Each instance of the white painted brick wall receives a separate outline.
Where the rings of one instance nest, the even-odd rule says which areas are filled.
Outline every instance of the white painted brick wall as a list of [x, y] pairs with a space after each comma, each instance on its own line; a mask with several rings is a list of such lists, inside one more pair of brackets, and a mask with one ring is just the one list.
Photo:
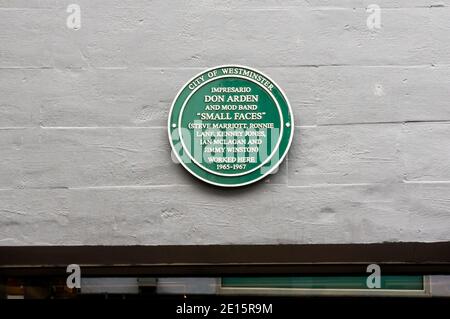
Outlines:
[[[315, 243], [355, 243], [413, 241], [428, 242], [450, 240], [450, 3], [446, 0], [343, 0], [157, 1], [131, 0], [0, 0], [0, 245], [104, 245]], [[171, 160], [165, 125], [171, 102], [179, 88], [191, 77], [205, 68], [222, 64], [242, 64], [255, 67], [268, 74], [285, 90], [291, 102], [298, 126], [291, 151], [278, 173], [255, 185], [236, 189], [222, 189], [199, 182]], [[381, 6], [382, 29], [374, 31], [367, 29], [365, 8], [372, 2]], [[81, 30], [75, 31], [66, 28], [66, 8], [71, 2], [81, 5]]]

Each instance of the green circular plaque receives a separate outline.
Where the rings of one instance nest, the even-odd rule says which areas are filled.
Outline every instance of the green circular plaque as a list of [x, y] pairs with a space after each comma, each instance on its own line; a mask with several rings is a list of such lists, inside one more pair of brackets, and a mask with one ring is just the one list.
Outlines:
[[168, 131], [172, 149], [178, 160], [188, 171], [201, 180], [215, 185], [229, 187], [246, 185], [258, 181], [277, 169], [287, 153], [293, 138], [294, 127], [292, 111], [288, 101], [282, 90], [269, 77], [258, 71], [245, 66], [226, 65], [209, 69], [192, 78], [178, 93], [172, 105], [168, 121]]

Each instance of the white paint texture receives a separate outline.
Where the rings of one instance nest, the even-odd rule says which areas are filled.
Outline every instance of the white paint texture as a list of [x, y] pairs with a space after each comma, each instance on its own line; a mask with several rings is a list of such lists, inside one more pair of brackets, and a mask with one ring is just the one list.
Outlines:
[[[317, 243], [354, 243], [412, 241], [428, 242], [450, 240], [450, 2], [446, 1], [422, 0], [370, 1], [361, 0], [165, 1], [124, 0], [102, 1], [76, 1], [81, 7], [82, 28], [76, 31], [66, 28], [66, 7], [70, 2], [51, 0], [0, 0], [0, 245], [107, 245]], [[278, 173], [255, 185], [237, 189], [222, 189], [201, 183], [170, 160], [170, 149], [165, 126], [171, 101], [180, 87], [191, 77], [205, 68], [226, 63], [249, 65], [267, 73], [283, 87], [291, 102], [298, 126], [290, 154]], [[373, 3], [381, 6], [381, 29], [370, 31], [366, 25], [366, 6]]]

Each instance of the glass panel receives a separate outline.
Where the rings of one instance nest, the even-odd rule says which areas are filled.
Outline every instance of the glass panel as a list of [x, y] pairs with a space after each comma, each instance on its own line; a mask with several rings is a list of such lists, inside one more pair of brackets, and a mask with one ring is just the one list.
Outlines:
[[[316, 289], [369, 289], [366, 284], [367, 276], [308, 276], [304, 277], [228, 277], [222, 278], [222, 287], [249, 288], [293, 288]], [[404, 290], [423, 290], [423, 276], [381, 276], [381, 289]]]

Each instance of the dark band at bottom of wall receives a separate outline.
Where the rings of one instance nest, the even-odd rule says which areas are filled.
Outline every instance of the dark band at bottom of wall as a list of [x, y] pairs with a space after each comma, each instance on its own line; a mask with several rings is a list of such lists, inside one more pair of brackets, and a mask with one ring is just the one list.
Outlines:
[[179, 246], [40, 246], [0, 247], [0, 274], [32, 275], [37, 274], [60, 274], [68, 264], [77, 264], [83, 267], [83, 273], [87, 275], [112, 275], [116, 276], [139, 275], [209, 276], [244, 274], [273, 274], [318, 273], [359, 274], [366, 273], [367, 264], [377, 263], [382, 267], [384, 273], [401, 274], [450, 274], [450, 242], [424, 243], [402, 243], [293, 245], [219, 245]]

